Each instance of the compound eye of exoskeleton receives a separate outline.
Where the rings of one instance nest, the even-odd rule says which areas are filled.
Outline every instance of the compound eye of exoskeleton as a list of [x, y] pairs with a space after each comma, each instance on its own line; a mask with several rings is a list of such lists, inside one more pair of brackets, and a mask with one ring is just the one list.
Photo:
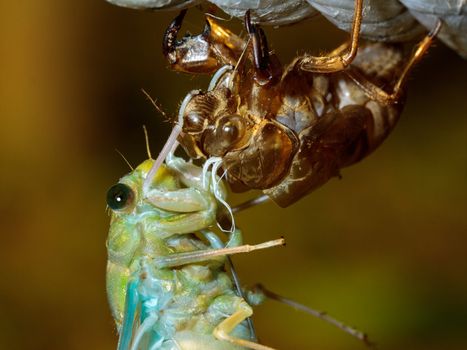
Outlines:
[[189, 113], [185, 115], [183, 123], [183, 128], [185, 132], [192, 133], [198, 133], [203, 131], [205, 127], [205, 121], [206, 119], [200, 113], [196, 112], [189, 112]]
[[246, 126], [244, 120], [241, 116], [237, 115], [227, 115], [220, 118], [216, 128], [216, 132], [215, 133], [218, 141], [228, 147], [235, 144], [243, 138], [245, 131]]
[[106, 201], [108, 206], [113, 210], [120, 211], [129, 208], [133, 204], [135, 196], [133, 190], [127, 184], [118, 183], [110, 188], [107, 193]]
[[206, 153], [212, 156], [223, 156], [225, 153], [230, 151], [239, 147], [239, 143], [244, 137], [247, 125], [244, 119], [238, 115], [225, 115], [218, 120], [214, 128], [206, 131], [203, 136], [203, 147]]

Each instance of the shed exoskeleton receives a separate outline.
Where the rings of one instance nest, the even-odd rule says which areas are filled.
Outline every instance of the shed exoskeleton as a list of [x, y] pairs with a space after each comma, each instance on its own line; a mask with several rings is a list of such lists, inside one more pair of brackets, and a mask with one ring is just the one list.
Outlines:
[[402, 110], [405, 84], [409, 72], [425, 53], [441, 26], [440, 22], [418, 45], [413, 54], [406, 58], [398, 46], [370, 42], [360, 43], [359, 34], [363, 9], [363, 0], [356, 0], [353, 24], [350, 40], [329, 54], [317, 57], [304, 54], [283, 68], [276, 56], [270, 53], [264, 33], [260, 27], [251, 22], [248, 11], [245, 18], [248, 40], [243, 40], [208, 17], [204, 32], [197, 36], [186, 36], [181, 40], [176, 40], [185, 12], [181, 12], [169, 26], [164, 39], [164, 53], [173, 69], [191, 73], [216, 72], [207, 91], [192, 91], [185, 99], [179, 112], [180, 142], [192, 158], [218, 157], [227, 173], [227, 179], [233, 190], [259, 189], [281, 206], [286, 207], [341, 173], [340, 169], [355, 163], [365, 157], [380, 145], [396, 125]]

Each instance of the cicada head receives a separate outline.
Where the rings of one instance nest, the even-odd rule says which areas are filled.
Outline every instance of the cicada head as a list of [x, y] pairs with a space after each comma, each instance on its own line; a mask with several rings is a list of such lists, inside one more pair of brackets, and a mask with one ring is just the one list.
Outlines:
[[[142, 163], [130, 173], [120, 179], [118, 183], [109, 189], [107, 195], [107, 205], [111, 212], [111, 222], [106, 245], [108, 253], [107, 272], [107, 295], [114, 319], [119, 327], [123, 319], [126, 288], [131, 275], [138, 266], [139, 259], [145, 252], [141, 250], [142, 242], [154, 249], [157, 244], [157, 235], [153, 234], [147, 229], [152, 221], [161, 219], [165, 214], [144, 198], [142, 189], [144, 180], [154, 161], [150, 159]], [[152, 186], [168, 190], [178, 188], [178, 182], [164, 164], [159, 170], [153, 180]]]

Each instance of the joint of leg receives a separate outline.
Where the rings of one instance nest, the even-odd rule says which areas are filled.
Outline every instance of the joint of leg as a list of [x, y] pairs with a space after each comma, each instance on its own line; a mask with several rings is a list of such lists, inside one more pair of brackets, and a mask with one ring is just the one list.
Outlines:
[[230, 337], [224, 330], [219, 328], [220, 327], [216, 327], [213, 332], [214, 337], [218, 339], [219, 340], [226, 341], [230, 341]]

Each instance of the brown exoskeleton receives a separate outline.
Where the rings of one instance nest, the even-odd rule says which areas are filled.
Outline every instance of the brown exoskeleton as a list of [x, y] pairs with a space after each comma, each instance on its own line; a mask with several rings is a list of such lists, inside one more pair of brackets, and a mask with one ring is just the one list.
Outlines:
[[350, 41], [325, 56], [316, 57], [308, 55], [299, 56], [290, 64], [283, 68], [275, 55], [269, 52], [264, 33], [260, 27], [252, 23], [248, 14], [244, 18], [249, 40], [244, 40], [219, 25], [208, 15], [205, 31], [197, 36], [185, 36], [180, 42], [177, 38], [185, 12], [176, 17], [167, 30], [164, 40], [163, 51], [173, 69], [191, 73], [211, 73], [217, 70], [207, 92], [193, 91], [187, 96], [179, 112], [180, 143], [192, 158], [218, 158], [226, 172], [228, 181], [234, 190], [259, 189], [281, 206], [288, 206], [339, 174], [339, 170], [360, 160], [377, 148], [392, 130], [399, 118], [403, 105], [404, 87], [408, 74], [426, 51], [440, 28], [440, 24], [419, 43], [414, 53], [406, 61], [399, 47], [377, 43], [359, 43], [359, 33], [363, 9], [362, 0], [356, 0], [353, 24]]

